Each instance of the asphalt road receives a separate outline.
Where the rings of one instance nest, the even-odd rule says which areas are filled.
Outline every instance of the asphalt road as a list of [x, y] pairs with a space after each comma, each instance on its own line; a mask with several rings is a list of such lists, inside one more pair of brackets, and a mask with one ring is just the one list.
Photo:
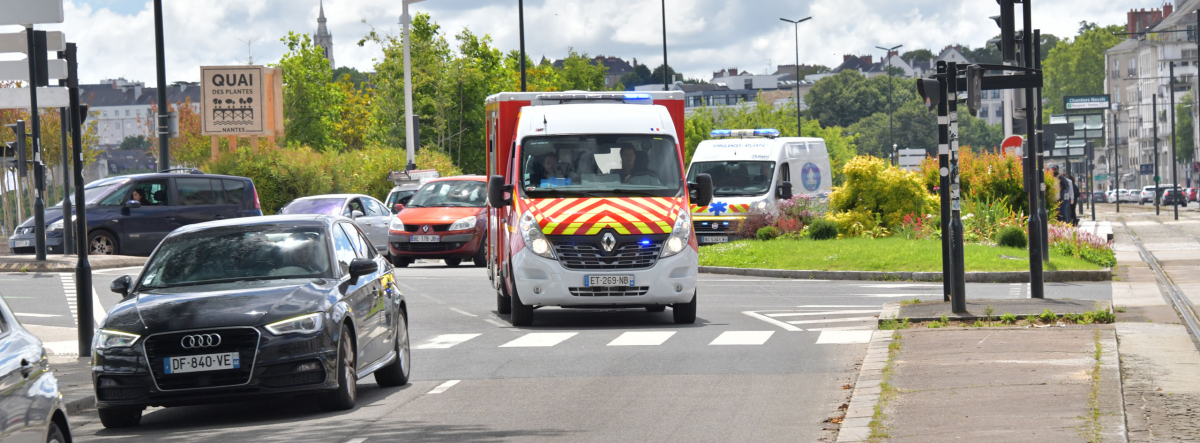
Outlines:
[[[835, 416], [850, 392], [841, 388], [854, 380], [882, 304], [906, 299], [941, 300], [940, 284], [766, 279], [702, 275], [696, 325], [674, 325], [669, 314], [630, 310], [585, 311], [552, 308], [538, 310], [534, 327], [515, 328], [495, 312], [495, 297], [482, 269], [417, 266], [396, 271], [408, 301], [413, 342], [413, 383], [400, 389], [378, 388], [370, 378], [360, 383], [359, 407], [345, 413], [323, 413], [308, 399], [146, 410], [141, 426], [128, 430], [105, 430], [92, 413], [71, 417], [77, 441], [327, 441], [331, 442], [434, 441], [756, 441], [832, 441], [835, 435], [822, 420]], [[32, 330], [75, 334], [70, 306], [60, 274], [0, 274], [0, 293]], [[1111, 284], [1105, 283], [1047, 284], [1048, 298], [1111, 299]], [[969, 298], [1028, 298], [1027, 284], [967, 284]], [[134, 270], [97, 271], [94, 279], [100, 303], [109, 308], [117, 297], [106, 290], [110, 280]], [[58, 337], [42, 337], [49, 342], [64, 342]]]

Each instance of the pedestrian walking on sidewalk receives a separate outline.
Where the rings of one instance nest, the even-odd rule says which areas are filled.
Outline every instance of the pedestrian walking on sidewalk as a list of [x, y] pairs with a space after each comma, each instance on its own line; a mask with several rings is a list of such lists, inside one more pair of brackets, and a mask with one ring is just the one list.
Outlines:
[[1070, 185], [1065, 174], [1061, 174], [1058, 167], [1054, 166], [1052, 169], [1053, 176], [1058, 180], [1058, 209], [1056, 219], [1061, 222], [1067, 222], [1070, 220], [1071, 208], [1069, 203], [1070, 189]]
[[1071, 200], [1072, 214], [1070, 223], [1077, 227], [1080, 220], [1082, 196], [1079, 183], [1074, 175], [1068, 175], [1071, 185]]

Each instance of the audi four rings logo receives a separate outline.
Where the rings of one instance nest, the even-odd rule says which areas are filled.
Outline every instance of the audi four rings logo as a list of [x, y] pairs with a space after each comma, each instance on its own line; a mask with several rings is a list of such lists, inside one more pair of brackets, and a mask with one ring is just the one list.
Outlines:
[[185, 349], [191, 349], [213, 347], [220, 345], [222, 339], [220, 335], [215, 333], [210, 334], [197, 334], [184, 336], [181, 340], [181, 346]]

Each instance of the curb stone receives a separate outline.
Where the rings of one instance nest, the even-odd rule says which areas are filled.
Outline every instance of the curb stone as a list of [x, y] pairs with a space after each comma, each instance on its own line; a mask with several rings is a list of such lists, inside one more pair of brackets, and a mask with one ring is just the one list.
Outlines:
[[[62, 256], [50, 257], [45, 261], [36, 261], [31, 258], [27, 260], [13, 260], [11, 256], [5, 256], [5, 260], [0, 261], [0, 272], [27, 272], [31, 273], [44, 272], [74, 272], [76, 265], [76, 257], [63, 258]], [[92, 270], [98, 270], [131, 267], [143, 266], [148, 258], [144, 257], [115, 256], [106, 256], [102, 257], [89, 257], [89, 263]]]
[[[901, 308], [903, 304], [899, 302], [891, 302], [883, 305], [877, 321], [881, 326], [885, 320], [902, 320], [906, 319], [911, 322], [917, 322], [940, 321], [942, 317], [926, 316], [900, 316]], [[986, 320], [987, 316], [968, 314], [969, 315], [947, 314], [947, 318], [951, 320], [958, 321]], [[1095, 300], [1096, 309], [1114, 312], [1111, 301], [1103, 300]], [[1059, 315], [1066, 314], [1066, 312], [1054, 312]], [[994, 313], [993, 318], [998, 317]]]
[[90, 395], [66, 402], [64, 406], [67, 412], [68, 416], [72, 416], [77, 415], [87, 410], [94, 409], [96, 404], [96, 399], [94, 395]]
[[893, 340], [894, 331], [885, 330], [883, 331], [874, 331], [865, 356], [845, 415], [836, 440], [837, 443], [860, 442], [868, 441], [870, 434], [869, 424], [873, 417], [875, 408], [879, 401], [880, 385], [883, 379], [883, 369], [886, 364], [888, 352], [888, 347]]
[[[834, 280], [857, 280], [936, 282], [942, 282], [942, 272], [903, 272], [788, 270], [700, 266], [699, 273], [776, 278]], [[1042, 274], [1044, 282], [1061, 282], [1112, 281], [1112, 268], [1106, 268], [1101, 270], [1080, 270], [1046, 271]], [[1029, 271], [1018, 271], [1016, 272], [966, 272], [965, 277], [967, 283], [1029, 283]]]

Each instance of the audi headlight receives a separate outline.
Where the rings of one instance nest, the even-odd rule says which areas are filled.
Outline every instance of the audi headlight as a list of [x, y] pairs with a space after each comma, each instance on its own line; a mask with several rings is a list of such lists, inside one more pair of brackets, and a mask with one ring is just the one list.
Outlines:
[[452, 224], [448, 230], [453, 231], [465, 230], [474, 228], [477, 222], [477, 216], [470, 216], [458, 220]]
[[269, 324], [264, 327], [274, 335], [297, 334], [302, 334], [313, 333], [321, 330], [323, 323], [321, 313], [313, 313]]
[[140, 335], [105, 329], [99, 329], [95, 335], [93, 341], [93, 349], [100, 350], [116, 348], [125, 348], [134, 345], [140, 337]]
[[406, 231], [405, 227], [401, 220], [400, 220], [398, 216], [394, 216], [389, 223], [389, 231], [404, 232]]
[[546, 258], [551, 259], [555, 258], [552, 249], [548, 240], [542, 232], [540, 226], [537, 222], [531, 211], [526, 211], [522, 216], [519, 223], [519, 229], [526, 245], [537, 255]]
[[692, 227], [690, 217], [685, 213], [681, 213], [676, 221], [671, 234], [664, 246], [662, 254], [662, 258], [666, 258], [678, 254], [686, 249], [689, 243]]

